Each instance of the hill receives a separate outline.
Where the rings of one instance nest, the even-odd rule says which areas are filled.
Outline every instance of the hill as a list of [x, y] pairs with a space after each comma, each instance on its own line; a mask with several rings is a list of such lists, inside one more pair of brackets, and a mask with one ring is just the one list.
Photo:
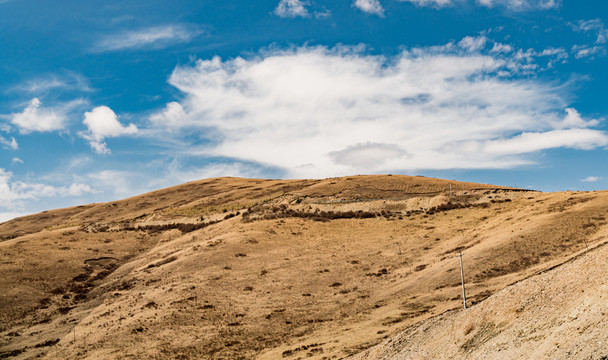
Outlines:
[[[503, 289], [480, 304], [464, 311], [450, 311], [414, 325], [392, 338], [351, 358], [356, 359], [555, 359], [608, 359], [608, 324], [606, 320], [608, 312], [607, 298], [608, 249], [606, 240], [551, 271], [540, 274]], [[606, 237], [606, 231], [602, 231], [602, 239]]]
[[224, 178], [201, 180], [119, 201], [50, 211], [0, 223], [0, 288], [6, 289], [0, 296], [0, 358], [10, 358], [155, 359], [335, 358], [353, 355], [417, 325], [453, 313], [462, 306], [458, 253], [463, 250], [470, 304], [477, 304], [508, 286], [556, 266], [601, 243], [606, 224], [607, 192], [568, 192], [547, 194], [497, 186], [418, 177], [383, 175], [310, 180], [275, 180]]

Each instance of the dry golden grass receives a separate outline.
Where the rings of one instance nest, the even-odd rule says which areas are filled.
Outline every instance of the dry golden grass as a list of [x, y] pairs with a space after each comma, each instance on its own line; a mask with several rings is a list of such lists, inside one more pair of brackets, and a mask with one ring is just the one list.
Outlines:
[[[226, 178], [203, 180], [115, 202], [46, 212], [0, 224], [0, 236], [8, 239], [0, 243], [0, 288], [7, 290], [0, 294], [0, 356], [99, 359], [219, 359], [336, 358], [358, 353], [420, 321], [461, 306], [457, 252], [463, 250], [470, 303], [478, 303], [502, 288], [557, 264], [598, 241], [597, 234], [605, 228], [606, 193], [541, 193], [484, 185], [408, 176], [356, 176], [321, 180], [269, 180]], [[459, 332], [464, 336], [494, 329], [491, 325], [475, 321]], [[454, 193], [449, 196], [450, 182]]]

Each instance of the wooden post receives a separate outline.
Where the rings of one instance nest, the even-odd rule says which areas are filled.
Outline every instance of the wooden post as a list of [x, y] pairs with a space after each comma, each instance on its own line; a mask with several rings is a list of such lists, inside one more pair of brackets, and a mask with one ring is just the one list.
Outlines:
[[464, 309], [467, 309], [466, 300], [466, 296], [464, 278], [463, 269], [463, 265], [462, 256], [463, 256], [462, 252], [459, 252], [460, 263], [460, 267], [461, 277], [462, 287], [463, 301]]
[[75, 328], [73, 330], [74, 343], [76, 341], [76, 337]]

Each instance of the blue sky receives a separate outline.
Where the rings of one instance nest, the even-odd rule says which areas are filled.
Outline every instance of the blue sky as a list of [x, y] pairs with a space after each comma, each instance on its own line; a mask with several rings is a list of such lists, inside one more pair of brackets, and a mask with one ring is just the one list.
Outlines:
[[603, 164], [608, 144], [606, 93], [608, 89], [608, 3], [597, 0], [344, 0], [340, 1], [292, 0], [234, 1], [58, 1], [0, 0], [0, 220], [53, 208], [121, 198], [197, 179], [216, 176], [283, 178], [320, 178], [353, 174], [389, 173], [416, 174], [553, 191], [572, 189], [604, 189], [608, 184], [608, 172]]

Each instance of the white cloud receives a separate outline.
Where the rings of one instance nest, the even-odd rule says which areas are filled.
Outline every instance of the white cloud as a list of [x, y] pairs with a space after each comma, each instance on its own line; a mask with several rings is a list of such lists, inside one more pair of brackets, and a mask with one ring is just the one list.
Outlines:
[[22, 159], [16, 157], [12, 159], [12, 163], [15, 164], [19, 163], [22, 164], [24, 163]]
[[47, 93], [51, 90], [61, 89], [70, 90], [75, 90], [84, 92], [88, 92], [92, 91], [88, 79], [76, 73], [71, 72], [67, 72], [63, 74], [48, 74], [40, 76], [36, 78], [25, 81], [9, 89], [8, 91], [20, 91], [34, 94]]
[[499, 43], [495, 43], [494, 42], [493, 47], [490, 51], [490, 52], [495, 53], [509, 53], [514, 50], [513, 49], [511, 45]]
[[363, 11], [370, 14], [374, 14], [379, 16], [382, 17], [384, 16], [384, 10], [382, 6], [379, 1], [380, 0], [354, 0], [353, 5]]
[[566, 115], [563, 120], [552, 124], [556, 129], [581, 128], [586, 128], [593, 127], [599, 125], [599, 121], [594, 119], [590, 120], [584, 120], [576, 109], [572, 108], [565, 108]]
[[11, 137], [10, 140], [0, 136], [0, 146], [1, 144], [3, 148], [8, 148], [12, 150], [18, 150], [19, 147], [17, 142], [14, 137]]
[[473, 37], [467, 36], [462, 39], [458, 44], [460, 47], [466, 50], [471, 52], [478, 51], [484, 48], [486, 44], [487, 40], [487, 38], [483, 35], [479, 36]]
[[[534, 10], [545, 10], [559, 7], [561, 2], [560, 0], [475, 0], [475, 4], [486, 7], [505, 7], [511, 10], [519, 11]], [[466, 4], [468, 0], [398, 0], [404, 2], [410, 2], [423, 7], [436, 7], [438, 8], [460, 4]]]
[[177, 43], [185, 43], [202, 33], [200, 30], [180, 24], [173, 24], [171, 25], [159, 26], [136, 30], [104, 36], [94, 46], [92, 50], [96, 52], [112, 51], [132, 49], [159, 49], [167, 47]]
[[477, 4], [488, 7], [503, 6], [513, 10], [521, 11], [524, 10], [533, 10], [538, 9], [543, 10], [556, 8], [560, 6], [561, 0], [477, 0]]
[[383, 163], [392, 158], [397, 158], [407, 156], [407, 152], [396, 145], [392, 144], [370, 143], [357, 144], [350, 146], [343, 150], [331, 152], [328, 155], [332, 158], [333, 162], [337, 164], [362, 168], [375, 166]]
[[36, 200], [45, 197], [56, 197], [60, 196], [65, 197], [71, 196], [72, 197], [94, 192], [90, 186], [80, 183], [74, 183], [69, 186], [63, 186], [57, 187], [46, 184], [25, 182], [12, 180], [13, 174], [5, 169], [0, 168], [0, 211], [6, 215], [8, 213], [13, 214], [21, 212], [24, 200]]
[[562, 147], [588, 149], [606, 145], [608, 133], [590, 128], [598, 124], [597, 120], [584, 120], [576, 110], [567, 106], [565, 90], [562, 86], [509, 76], [512, 72], [528, 65], [501, 53], [484, 54], [462, 50], [460, 46], [450, 44], [440, 47], [412, 49], [392, 58], [368, 55], [362, 47], [305, 47], [282, 51], [267, 51], [254, 58], [223, 61], [219, 58], [198, 61], [195, 66], [176, 68], [169, 81], [186, 95], [183, 101], [168, 104], [167, 108], [151, 118], [154, 126], [163, 131], [163, 135], [182, 142], [193, 133], [208, 140], [207, 145], [183, 144], [184, 151], [194, 154], [234, 159], [280, 169], [289, 177], [322, 177], [353, 173], [389, 172], [395, 170], [473, 168], [508, 168], [533, 162], [529, 154], [547, 149]]
[[100, 106], [95, 108], [91, 111], [84, 114], [83, 124], [87, 126], [88, 131], [80, 134], [81, 136], [89, 141], [90, 145], [95, 152], [99, 154], [109, 154], [110, 152], [104, 141], [105, 138], [117, 137], [125, 135], [131, 135], [137, 133], [138, 129], [134, 124], [129, 124], [128, 126], [124, 126], [119, 122], [115, 113], [108, 106]]
[[309, 17], [310, 15], [306, 7], [310, 4], [306, 1], [298, 0], [281, 0], [277, 6], [274, 11], [275, 15], [284, 18]]
[[180, 166], [179, 162], [175, 161], [167, 166], [164, 176], [156, 178], [152, 183], [155, 187], [165, 187], [169, 185], [183, 183], [202, 179], [228, 176], [235, 177], [258, 178], [268, 176], [263, 174], [262, 169], [258, 166], [241, 162], [216, 163], [210, 164], [201, 168], [191, 167], [184, 169]]
[[316, 19], [325, 19], [331, 17], [331, 11], [325, 8], [322, 9], [314, 12], [314, 15]]
[[606, 55], [606, 48], [603, 46], [591, 46], [593, 47], [575, 45], [572, 47], [572, 51], [576, 59], [580, 59], [589, 57], [592, 58], [596, 56], [602, 56]]
[[[508, 139], [491, 140], [484, 143], [476, 149], [485, 153], [511, 155], [528, 153], [548, 149], [561, 147], [585, 150], [589, 150], [608, 145], [608, 135], [602, 131], [589, 129], [568, 129], [566, 130], [554, 130], [543, 132], [526, 132]], [[472, 144], [466, 144], [467, 147]]]
[[590, 183], [597, 182], [602, 179], [601, 177], [593, 176], [589, 176], [581, 180], [581, 182], [586, 182]]
[[188, 117], [187, 116], [182, 106], [177, 102], [171, 102], [166, 105], [164, 110], [159, 113], [154, 114], [149, 118], [155, 125], [171, 129], [175, 127], [180, 127], [182, 126], [181, 122]]
[[398, 0], [404, 2], [409, 2], [413, 3], [418, 6], [425, 7], [443, 7], [447, 6], [454, 5], [455, 2], [461, 2], [458, 0]]
[[43, 108], [41, 101], [37, 98], [33, 98], [25, 109], [21, 113], [13, 114], [11, 121], [14, 125], [18, 126], [19, 130], [23, 135], [31, 132], [46, 132], [64, 129], [65, 114], [57, 109], [47, 108]]
[[[8, 221], [18, 217], [25, 216], [29, 214], [25, 212], [0, 212], [0, 223]], [[3, 1], [0, 1], [0, 5], [2, 2]]]
[[575, 30], [585, 32], [591, 32], [595, 33], [596, 37], [596, 43], [601, 44], [607, 43], [608, 35], [608, 29], [606, 29], [604, 24], [601, 19], [594, 19], [592, 20], [588, 20], [586, 21], [580, 20], [577, 25], [573, 26]]

